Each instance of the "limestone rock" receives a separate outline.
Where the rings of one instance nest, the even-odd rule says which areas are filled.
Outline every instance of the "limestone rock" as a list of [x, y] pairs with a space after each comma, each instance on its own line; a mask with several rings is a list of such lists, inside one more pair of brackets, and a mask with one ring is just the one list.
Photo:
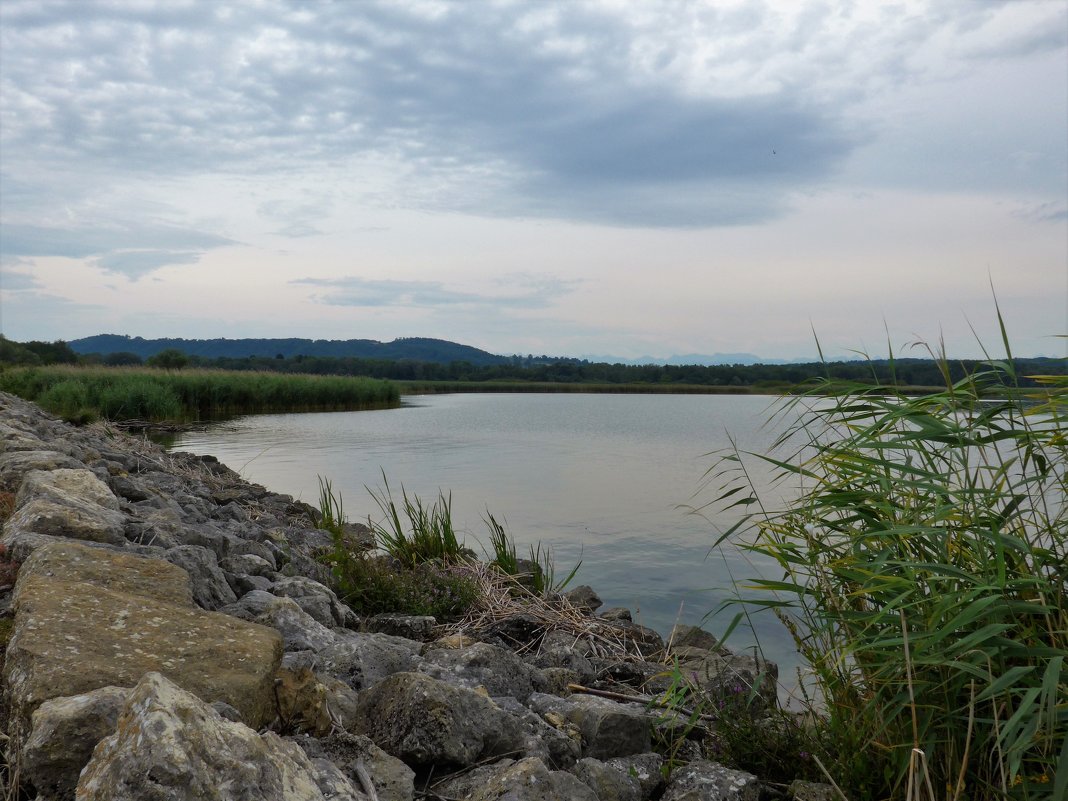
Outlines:
[[673, 650], [681, 648], [695, 648], [707, 651], [718, 651], [720, 647], [718, 640], [713, 635], [697, 626], [686, 625], [681, 623], [674, 626], [669, 639]]
[[647, 801], [657, 795], [664, 784], [664, 777], [662, 771], [663, 757], [656, 753], [651, 752], [642, 754], [636, 754], [624, 757], [616, 757], [605, 761], [605, 765], [637, 779], [639, 783], [643, 801]]
[[246, 726], [222, 719], [211, 707], [157, 673], [147, 673], [131, 693], [118, 722], [117, 732], [99, 742], [77, 785], [78, 801], [288, 801], [358, 801], [361, 797], [344, 776], [332, 765], [312, 762], [300, 748], [269, 731], [262, 736]]
[[31, 734], [22, 748], [20, 763], [22, 775], [33, 785], [42, 799], [73, 797], [79, 774], [89, 761], [95, 746], [101, 739], [115, 732], [120, 712], [131, 689], [108, 686], [76, 696], [57, 698], [44, 702], [33, 714]]
[[109, 488], [89, 470], [68, 468], [47, 471], [35, 470], [25, 475], [16, 498], [16, 506], [40, 496], [61, 503], [65, 503], [74, 498], [117, 512], [119, 508], [118, 500]]
[[54, 450], [6, 450], [0, 454], [0, 491], [14, 492], [18, 490], [26, 473], [35, 470], [49, 471], [63, 468], [84, 469], [84, 464], [65, 454]]
[[535, 692], [529, 700], [529, 707], [548, 720], [550, 715], [562, 717], [578, 728], [582, 735], [585, 756], [601, 759], [648, 752], [651, 746], [651, 717], [640, 704], [625, 704], [597, 697], [577, 695], [567, 699]]
[[491, 696], [508, 696], [524, 702], [534, 691], [544, 689], [545, 682], [538, 672], [520, 659], [514, 652], [484, 643], [477, 643], [466, 648], [458, 649], [433, 649], [426, 652], [424, 662], [418, 667], [419, 671], [448, 683], [472, 689], [483, 688]]
[[223, 615], [203, 611], [191, 605], [187, 574], [169, 563], [63, 541], [41, 547], [22, 567], [14, 595], [15, 625], [4, 668], [14, 738], [18, 743], [29, 729], [30, 715], [41, 703], [52, 698], [76, 695], [109, 685], [132, 686], [148, 671], [159, 671], [207, 701], [223, 700], [236, 708], [250, 725], [261, 726], [274, 717], [273, 679], [281, 656], [281, 642], [276, 632]]
[[318, 581], [301, 576], [279, 578], [274, 583], [270, 591], [276, 595], [293, 599], [301, 609], [322, 625], [331, 627], [343, 625], [346, 617], [342, 605], [333, 591]]
[[422, 660], [421, 654], [423, 643], [383, 634], [353, 632], [318, 653], [320, 669], [344, 680], [348, 685], [358, 690], [367, 689], [395, 673], [416, 670]]
[[433, 616], [425, 615], [412, 615], [381, 613], [368, 618], [365, 623], [365, 627], [368, 631], [402, 637], [411, 640], [427, 642], [433, 639], [434, 631], [437, 621]]
[[551, 771], [537, 758], [527, 758], [514, 763], [498, 773], [488, 781], [471, 796], [471, 801], [558, 801], [563, 798], [572, 801], [598, 801], [598, 797], [593, 790], [570, 774], [562, 771]]
[[572, 605], [591, 614], [602, 606], [603, 602], [590, 585], [581, 585], [563, 594], [563, 595]]
[[719, 764], [703, 760], [695, 760], [673, 772], [661, 801], [760, 801], [760, 788], [758, 778], [746, 772], [731, 769]]
[[520, 726], [508, 713], [500, 709], [488, 698], [476, 692], [452, 686], [419, 673], [397, 673], [361, 693], [357, 713], [357, 727], [381, 748], [414, 767], [445, 766], [464, 767], [486, 758], [511, 752], [521, 747], [523, 738]]
[[758, 656], [730, 652], [726, 648], [719, 651], [707, 653], [702, 659], [680, 663], [680, 668], [695, 681], [709, 695], [724, 700], [727, 704], [740, 703], [750, 703], [755, 711], [775, 708], [777, 704], [777, 690], [778, 666]]
[[642, 787], [637, 778], [595, 759], [585, 757], [569, 769], [572, 774], [595, 792], [599, 801], [642, 801]]
[[316, 665], [314, 653], [308, 651], [285, 654], [276, 678], [275, 691], [282, 725], [287, 729], [308, 733], [321, 737], [330, 733], [335, 727], [345, 730], [354, 725], [358, 703], [357, 693], [343, 682], [333, 677], [317, 674], [314, 669]]
[[64, 502], [58, 502], [53, 498], [30, 498], [20, 505], [5, 525], [5, 539], [15, 532], [21, 532], [116, 545], [125, 544], [124, 524], [126, 520], [121, 513], [73, 496]]
[[214, 610], [235, 602], [237, 598], [219, 567], [214, 552], [206, 548], [190, 545], [184, 545], [168, 549], [162, 557], [185, 570], [190, 576], [194, 602], [203, 609]]
[[380, 749], [368, 737], [341, 732], [336, 732], [318, 740], [305, 736], [290, 738], [303, 748], [310, 758], [326, 758], [339, 767], [352, 782], [353, 786], [358, 786], [357, 763], [362, 763], [370, 778], [381, 801], [413, 801], [415, 790], [415, 773], [402, 761]]

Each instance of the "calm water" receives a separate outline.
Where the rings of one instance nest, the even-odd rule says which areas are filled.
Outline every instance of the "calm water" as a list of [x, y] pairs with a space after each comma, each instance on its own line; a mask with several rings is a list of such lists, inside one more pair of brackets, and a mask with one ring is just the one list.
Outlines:
[[[506, 524], [521, 549], [538, 541], [554, 548], [558, 574], [565, 575], [580, 558], [583, 562], [575, 581], [592, 585], [608, 606], [629, 606], [638, 621], [667, 635], [675, 619], [696, 624], [729, 593], [731, 574], [742, 580], [761, 567], [747, 563], [735, 551], [708, 552], [717, 531], [736, 522], [730, 515], [707, 520], [684, 509], [709, 501], [712, 490], [702, 490], [702, 478], [713, 460], [708, 453], [727, 446], [731, 434], [742, 449], [765, 451], [775, 435], [763, 427], [772, 398], [757, 396], [701, 396], [565, 394], [458, 394], [408, 397], [402, 409], [363, 412], [251, 416], [180, 436], [174, 449], [213, 454], [245, 478], [315, 504], [318, 498], [318, 476], [328, 477], [343, 496], [346, 515], [356, 521], [378, 513], [365, 487], [381, 488], [383, 471], [397, 496], [401, 485], [427, 500], [452, 492], [454, 523], [476, 551], [489, 538], [482, 519], [487, 509]], [[762, 645], [789, 678], [795, 659], [779, 625], [771, 620], [758, 628]], [[730, 643], [741, 647], [748, 639], [736, 633]], [[765, 484], [769, 476], [757, 473], [757, 480]], [[725, 624], [705, 623], [711, 631]]]

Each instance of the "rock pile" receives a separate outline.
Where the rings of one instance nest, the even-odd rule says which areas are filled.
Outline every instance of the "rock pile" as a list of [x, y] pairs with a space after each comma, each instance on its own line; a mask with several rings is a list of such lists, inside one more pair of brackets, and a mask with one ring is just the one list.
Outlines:
[[[249, 483], [213, 458], [171, 453], [98, 425], [74, 429], [13, 396], [0, 394], [0, 489], [13, 507], [1, 534], [4, 558], [22, 563], [15, 586], [0, 590], [3, 614], [14, 619], [2, 675], [7, 780], [41, 801], [115, 801], [151, 799], [331, 801], [440, 799], [523, 800], [759, 799], [757, 778], [698, 758], [665, 779], [653, 742], [675, 723], [646, 704], [568, 692], [568, 685], [609, 681], [654, 690], [665, 664], [649, 660], [664, 649], [656, 634], [630, 624], [624, 609], [600, 615], [598, 625], [615, 625], [643, 647], [642, 657], [617, 655], [523, 615], [502, 616], [472, 633], [442, 632], [431, 619], [390, 616], [362, 621], [329, 589], [329, 574], [314, 557], [330, 538], [310, 525], [308, 506]], [[702, 682], [770, 681], [762, 692], [774, 704], [773, 668], [727, 652], [700, 630], [683, 629], [673, 639], [675, 653]], [[590, 616], [600, 603], [587, 587], [573, 594], [573, 609]]]

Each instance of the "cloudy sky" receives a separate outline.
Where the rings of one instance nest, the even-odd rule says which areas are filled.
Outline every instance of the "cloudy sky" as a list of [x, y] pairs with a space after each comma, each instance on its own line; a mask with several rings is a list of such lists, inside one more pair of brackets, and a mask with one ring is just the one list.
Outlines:
[[100, 333], [182, 337], [446, 338], [500, 353], [637, 356], [726, 352], [790, 358], [814, 353], [813, 329], [829, 352], [884, 349], [942, 337], [951, 355], [979, 356], [975, 338], [997, 345], [992, 284], [1018, 353], [1064, 355], [1068, 324], [1068, 4], [1060, 0], [884, 2], [605, 0], [595, 2], [196, 0], [3, 0], [0, 11], [0, 330], [12, 340], [74, 338]]

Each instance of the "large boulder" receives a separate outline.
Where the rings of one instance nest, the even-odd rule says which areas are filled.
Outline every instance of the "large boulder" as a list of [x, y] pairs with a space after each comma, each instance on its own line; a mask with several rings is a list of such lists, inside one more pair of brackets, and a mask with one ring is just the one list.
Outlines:
[[321, 624], [328, 627], [343, 626], [347, 617], [345, 609], [333, 591], [319, 582], [302, 576], [281, 577], [275, 581], [270, 591], [275, 595], [292, 598], [301, 609]]
[[549, 770], [541, 760], [536, 758], [526, 758], [509, 765], [490, 777], [468, 797], [472, 801], [558, 801], [563, 798], [572, 801], [599, 801], [597, 794], [574, 776], [566, 772]]
[[419, 671], [448, 683], [472, 689], [482, 688], [491, 696], [508, 696], [523, 702], [534, 692], [545, 688], [545, 681], [538, 671], [525, 663], [512, 651], [484, 643], [477, 643], [461, 649], [430, 649], [425, 653], [424, 662], [418, 667]]
[[651, 743], [651, 729], [654, 719], [641, 704], [626, 704], [587, 695], [578, 695], [566, 698], [539, 693], [534, 693], [529, 700], [530, 707], [548, 721], [564, 720], [576, 727], [581, 734], [584, 745], [584, 756], [602, 759], [642, 753], [650, 751]]
[[357, 801], [362, 798], [339, 770], [324, 760], [311, 761], [300, 747], [270, 732], [260, 735], [242, 724], [225, 720], [211, 707], [157, 673], [148, 673], [133, 689], [119, 719], [116, 732], [98, 744], [77, 785], [78, 801], [268, 801]]
[[379, 747], [415, 768], [440, 767], [467, 767], [485, 758], [516, 751], [523, 746], [523, 733], [518, 721], [479, 692], [452, 686], [419, 673], [397, 673], [360, 694], [356, 721], [357, 729], [372, 739]]
[[163, 555], [165, 559], [183, 569], [189, 574], [195, 603], [202, 608], [214, 611], [235, 602], [237, 598], [219, 566], [214, 552], [204, 547], [192, 545], [183, 545], [168, 549]]
[[26, 474], [32, 470], [50, 471], [60, 469], [84, 469], [84, 464], [70, 456], [55, 450], [22, 450], [6, 449], [0, 455], [0, 491], [14, 492], [18, 490]]
[[14, 593], [15, 624], [3, 669], [11, 715], [11, 733], [18, 744], [29, 730], [30, 716], [45, 700], [84, 693], [105, 686], [133, 686], [148, 671], [159, 671], [206, 701], [222, 700], [238, 709], [245, 721], [256, 727], [266, 724], [276, 714], [272, 682], [282, 654], [281, 638], [273, 630], [193, 607], [187, 573], [170, 563], [67, 541], [42, 546], [23, 564]]
[[415, 773], [402, 761], [385, 752], [373, 743], [368, 737], [335, 731], [328, 736], [316, 739], [305, 735], [290, 738], [303, 748], [309, 757], [330, 759], [356, 785], [359, 780], [359, 770], [362, 766], [381, 801], [413, 801], [415, 790]]
[[340, 678], [357, 690], [367, 689], [395, 673], [415, 670], [422, 661], [421, 652], [424, 646], [419, 642], [385, 634], [352, 632], [318, 653], [320, 669]]
[[756, 776], [745, 772], [731, 769], [720, 764], [702, 760], [695, 760], [673, 771], [661, 801], [760, 801], [760, 783]]
[[32, 715], [32, 731], [22, 749], [20, 764], [23, 777], [33, 785], [40, 799], [64, 799], [73, 797], [80, 772], [91, 758], [95, 745], [104, 737], [114, 733], [120, 713], [130, 692], [130, 688], [104, 687], [81, 695], [52, 699], [43, 703]]
[[[53, 491], [40, 497], [19, 492], [14, 513], [4, 526], [5, 541], [20, 534], [33, 534], [67, 538], [114, 545], [125, 544], [125, 518], [120, 512], [95, 502], [91, 496], [83, 497], [73, 493], [64, 493], [60, 487], [53, 487]], [[56, 471], [69, 473], [82, 472], [99, 482], [89, 471]]]

